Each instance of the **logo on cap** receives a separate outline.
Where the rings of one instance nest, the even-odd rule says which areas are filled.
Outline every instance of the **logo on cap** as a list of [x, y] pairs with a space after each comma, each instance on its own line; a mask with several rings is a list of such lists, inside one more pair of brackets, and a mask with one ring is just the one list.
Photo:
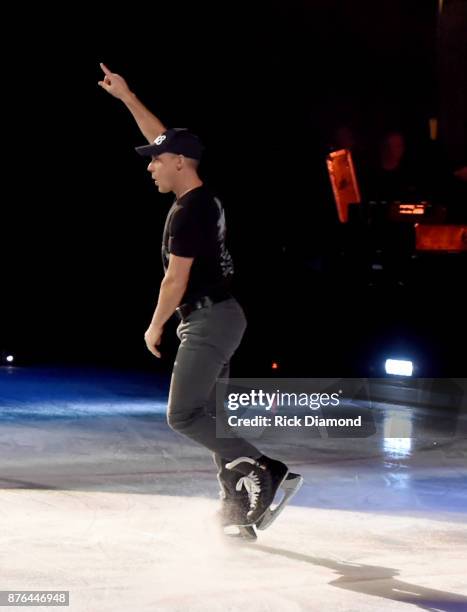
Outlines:
[[154, 141], [155, 144], [159, 145], [166, 139], [166, 135], [164, 134], [162, 134], [158, 136]]

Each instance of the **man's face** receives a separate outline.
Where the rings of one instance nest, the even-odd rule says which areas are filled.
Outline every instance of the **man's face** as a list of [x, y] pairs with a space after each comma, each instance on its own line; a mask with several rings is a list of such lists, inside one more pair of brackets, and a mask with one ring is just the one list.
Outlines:
[[167, 193], [174, 191], [175, 183], [175, 178], [177, 171], [177, 165], [179, 161], [179, 156], [171, 153], [164, 153], [156, 157], [153, 157], [147, 168], [151, 175], [160, 193]]

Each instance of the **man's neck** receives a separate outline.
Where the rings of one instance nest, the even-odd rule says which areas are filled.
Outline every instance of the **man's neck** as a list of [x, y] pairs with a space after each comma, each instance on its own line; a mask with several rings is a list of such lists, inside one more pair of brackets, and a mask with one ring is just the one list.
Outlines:
[[177, 199], [178, 200], [185, 195], [191, 191], [203, 185], [203, 183], [200, 178], [196, 180], [192, 181], [189, 183], [182, 186], [180, 186], [180, 188], [176, 190], [175, 194]]

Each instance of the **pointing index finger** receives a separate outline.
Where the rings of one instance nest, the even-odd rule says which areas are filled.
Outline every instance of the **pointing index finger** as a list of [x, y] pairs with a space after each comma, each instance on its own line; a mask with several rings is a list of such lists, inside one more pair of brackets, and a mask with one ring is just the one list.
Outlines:
[[110, 70], [101, 62], [100, 65], [101, 68], [106, 75], [107, 76], [111, 75], [112, 74]]

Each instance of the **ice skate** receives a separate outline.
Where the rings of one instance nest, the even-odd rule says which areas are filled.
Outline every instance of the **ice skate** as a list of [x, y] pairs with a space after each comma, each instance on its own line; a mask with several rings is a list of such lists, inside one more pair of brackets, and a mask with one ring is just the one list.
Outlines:
[[280, 488], [284, 490], [284, 495], [280, 502], [273, 508], [270, 506], [262, 517], [256, 524], [256, 528], [259, 530], [264, 530], [272, 524], [297, 492], [303, 484], [303, 478], [301, 475], [289, 472], [286, 478], [282, 483]]
[[224, 535], [230, 538], [247, 541], [255, 541], [257, 537], [254, 526], [246, 526], [238, 523], [245, 523], [245, 516], [249, 508], [249, 499], [246, 491], [237, 489], [236, 485], [238, 478], [238, 473], [233, 473], [225, 468], [226, 463], [223, 459], [221, 464], [218, 464], [220, 469], [217, 476], [220, 486], [220, 495], [221, 507], [218, 514], [218, 518]]
[[[277, 517], [300, 487], [303, 481], [302, 476], [290, 473], [285, 463], [262, 456], [258, 461], [248, 457], [241, 457], [230, 462], [225, 467], [230, 470], [238, 471], [239, 466], [245, 474], [237, 479], [236, 491], [245, 490], [248, 496], [249, 507], [243, 520], [240, 524], [245, 527], [251, 527], [255, 525], [262, 529], [268, 527]], [[271, 508], [275, 495], [279, 488], [283, 488], [285, 495], [277, 507]]]

